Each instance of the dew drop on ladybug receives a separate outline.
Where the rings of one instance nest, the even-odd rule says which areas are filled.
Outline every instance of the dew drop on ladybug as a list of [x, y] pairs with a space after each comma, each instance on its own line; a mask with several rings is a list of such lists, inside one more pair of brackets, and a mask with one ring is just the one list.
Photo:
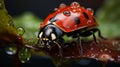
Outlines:
[[72, 13], [73, 11], [74, 13], [80, 11], [79, 7], [80, 9], [80, 4], [77, 2], [72, 2], [70, 6], [71, 6]]
[[54, 11], [57, 11], [58, 9], [59, 8], [54, 8]]
[[70, 16], [71, 15], [70, 11], [65, 11], [62, 13], [66, 16]]
[[93, 12], [94, 14], [94, 10], [90, 8], [87, 8], [87, 10]]
[[94, 11], [93, 9], [89, 8], [85, 9], [91, 12], [91, 15], [93, 15]]
[[62, 3], [58, 6], [61, 8], [67, 7], [66, 6], [66, 4]]
[[79, 8], [80, 6], [81, 5], [77, 2], [72, 2], [70, 6], [72, 7], [70, 8]]

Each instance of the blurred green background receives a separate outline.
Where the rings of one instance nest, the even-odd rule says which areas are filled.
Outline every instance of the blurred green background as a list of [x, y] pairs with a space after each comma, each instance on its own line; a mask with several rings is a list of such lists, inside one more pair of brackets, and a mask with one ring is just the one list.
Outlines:
[[110, 38], [120, 38], [120, 0], [105, 0], [104, 5], [102, 5], [102, 7], [97, 11], [96, 16], [97, 20], [99, 24], [99, 28], [100, 28], [103, 35], [104, 36]]
[[25, 32], [26, 33], [22, 36], [26, 39], [37, 38], [37, 37], [39, 30], [40, 26], [40, 22], [44, 21], [43, 20], [36, 17], [33, 13], [29, 12], [26, 12], [18, 16], [14, 17], [13, 16], [14, 23], [16, 27], [20, 27], [24, 28]]

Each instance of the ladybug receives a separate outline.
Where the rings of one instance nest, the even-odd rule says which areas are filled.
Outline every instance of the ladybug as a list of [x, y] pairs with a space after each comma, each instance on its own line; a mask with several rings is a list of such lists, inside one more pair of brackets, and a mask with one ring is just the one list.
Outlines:
[[82, 51], [81, 40], [80, 38], [82, 37], [86, 37], [92, 35], [93, 35], [93, 37], [96, 43], [97, 43], [96, 38], [94, 33], [98, 31], [98, 36], [102, 38], [100, 30], [98, 28], [98, 24], [93, 15], [93, 10], [92, 10], [89, 8], [86, 9], [83, 7], [77, 2], [73, 2], [68, 6], [67, 6], [64, 4], [60, 4], [59, 8], [57, 8], [56, 7], [55, 12], [52, 13], [47, 16], [43, 23], [40, 24], [40, 31], [38, 35], [38, 42], [40, 42], [40, 44], [44, 47], [51, 48], [55, 44], [57, 45], [59, 49], [59, 53], [62, 54], [62, 46], [65, 44], [62, 44], [64, 41], [62, 37], [65, 35], [71, 36], [72, 37], [77, 38], [78, 46], [80, 53], [82, 53], [83, 49]]

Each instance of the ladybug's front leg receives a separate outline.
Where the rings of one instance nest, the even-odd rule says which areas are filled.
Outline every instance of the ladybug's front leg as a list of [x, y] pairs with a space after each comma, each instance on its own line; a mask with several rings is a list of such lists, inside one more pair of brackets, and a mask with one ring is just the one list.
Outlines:
[[29, 45], [25, 45], [25, 47], [37, 50], [39, 50], [40, 47], [38, 46], [40, 39], [39, 37], [37, 40], [37, 41], [33, 46]]
[[37, 38], [37, 41], [33, 47], [37, 49], [41, 48], [40, 47], [39, 43], [40, 45], [40, 38]]
[[[107, 38], [105, 38], [101, 35], [101, 31], [98, 29], [96, 29], [98, 32], [99, 39], [100, 38], [105, 40]], [[98, 42], [95, 35], [94, 31], [90, 31], [90, 33], [92, 33], [95, 43], [98, 44]]]
[[63, 57], [62, 46], [63, 45], [61, 45], [56, 41], [52, 41], [58, 46], [59, 50], [59, 53], [60, 57]]
[[96, 37], [93, 31], [90, 31], [90, 33], [92, 33], [95, 43], [98, 44]]
[[97, 28], [99, 38], [106, 40], [108, 38], [106, 38], [101, 35], [101, 31], [98, 29]]
[[83, 54], [83, 50], [81, 42], [81, 39], [79, 33], [77, 35], [78, 39], [77, 40], [77, 49], [79, 50], [79, 54], [82, 55]]

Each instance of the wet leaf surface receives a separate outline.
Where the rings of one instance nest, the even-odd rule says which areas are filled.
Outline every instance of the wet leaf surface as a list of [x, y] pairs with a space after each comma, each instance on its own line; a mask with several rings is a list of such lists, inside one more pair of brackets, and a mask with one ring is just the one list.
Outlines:
[[[66, 46], [62, 48], [62, 58], [59, 54], [59, 51], [57, 46], [52, 47], [51, 50], [44, 48], [29, 47], [31, 46], [28, 47], [38, 51], [42, 51], [44, 52], [49, 56], [54, 59], [54, 60], [56, 65], [60, 65], [61, 62], [61, 65], [65, 63], [67, 64], [67, 62], [70, 66], [69, 62], [70, 63], [74, 60], [76, 60], [83, 64], [85, 62], [87, 62], [89, 65], [89, 61], [94, 60], [95, 60], [104, 64], [110, 63], [111, 62], [120, 63], [120, 45], [119, 47], [120, 43], [120, 40], [118, 39], [108, 39], [104, 40], [102, 39], [98, 39], [98, 44], [95, 43], [94, 40], [90, 41], [86, 41], [88, 42], [84, 41], [82, 42], [83, 50], [83, 54], [79, 54], [79, 50], [77, 48], [77, 43], [75, 42], [67, 43], [63, 44]], [[58, 63], [56, 63], [57, 62], [58, 60]], [[62, 66], [64, 67], [64, 65]]]
[[[82, 42], [83, 50], [83, 54], [79, 54], [79, 50], [77, 48], [77, 43], [75, 42], [67, 43], [65, 44], [66, 46], [62, 48], [63, 56], [63, 58], [69, 58], [67, 59], [74, 58], [82, 58], [86, 57], [87, 58], [91, 58], [102, 61], [107, 62], [107, 61], [111, 61], [120, 62], [120, 49], [119, 51], [120, 47], [119, 44], [120, 46], [120, 40], [110, 39], [106, 40], [98, 39], [99, 43], [100, 44], [96, 44], [94, 41]], [[49, 55], [52, 57], [56, 58], [60, 58], [59, 53], [58, 47], [57, 46], [53, 46], [51, 50], [43, 48], [39, 48], [38, 51], [39, 49], [44, 51]], [[114, 42], [117, 42], [115, 45]]]
[[8, 13], [6, 10], [5, 6], [4, 5], [4, 0], [0, 0], [0, 8], [1, 6], [0, 13], [0, 43], [3, 42], [5, 44], [4, 42], [8, 43], [7, 42], [14, 43], [18, 44], [16, 43], [20, 44], [23, 44], [23, 38], [22, 37], [17, 35], [15, 26], [14, 26], [12, 18]]
[[14, 61], [16, 62], [14, 66], [19, 67], [19, 63], [18, 54], [19, 48], [24, 45], [23, 37], [17, 34], [16, 31], [16, 27], [14, 26], [12, 18], [8, 13], [6, 9], [4, 4], [4, 0], [0, 0], [0, 48], [5, 47], [12, 46], [16, 46], [17, 50], [16, 54], [14, 55], [15, 57]]

